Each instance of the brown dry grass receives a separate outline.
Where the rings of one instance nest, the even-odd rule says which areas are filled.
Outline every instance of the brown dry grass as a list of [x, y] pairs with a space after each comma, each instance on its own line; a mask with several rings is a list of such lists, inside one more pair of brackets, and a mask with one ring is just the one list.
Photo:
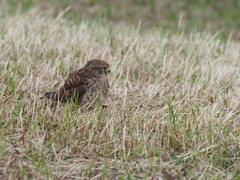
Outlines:
[[[58, 179], [104, 178], [135, 179], [139, 178], [154, 179], [162, 177], [168, 173], [175, 177], [189, 179], [236, 178], [239, 173], [240, 152], [239, 147], [240, 141], [239, 92], [240, 44], [229, 39], [224, 43], [218, 39], [218, 34], [198, 33], [171, 35], [164, 32], [150, 30], [141, 34], [139, 30], [142, 27], [131, 27], [120, 24], [113, 27], [103, 22], [87, 21], [81, 21], [78, 26], [65, 20], [60, 16], [54, 19], [42, 14], [36, 9], [26, 14], [6, 17], [0, 21], [1, 36], [0, 47], [0, 75], [1, 81], [0, 96], [0, 175], [7, 179], [24, 178], [45, 179], [49, 178]], [[100, 105], [95, 107], [92, 111], [87, 111], [71, 103], [52, 106], [46, 101], [40, 99], [44, 92], [62, 83], [72, 65], [80, 67], [84, 65], [86, 61], [95, 58], [101, 58], [108, 61], [111, 65], [112, 73], [111, 78], [111, 105], [106, 109], [102, 109]]]

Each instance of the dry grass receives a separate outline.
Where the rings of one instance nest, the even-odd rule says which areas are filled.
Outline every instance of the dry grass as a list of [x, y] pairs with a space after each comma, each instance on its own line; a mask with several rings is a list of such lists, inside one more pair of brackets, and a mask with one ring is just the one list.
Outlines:
[[[82, 21], [79, 25], [71, 24], [59, 16], [55, 19], [51, 19], [48, 15], [41, 15], [37, 10], [33, 10], [27, 14], [5, 17], [0, 22], [1, 35], [0, 46], [0, 76], [1, 80], [0, 93], [0, 176], [11, 179], [20, 178], [25, 178], [45, 179], [49, 178], [58, 179], [102, 178], [109, 179], [115, 178], [124, 179], [150, 178], [155, 179], [162, 177], [168, 173], [175, 177], [191, 179], [236, 178], [240, 170], [240, 154], [239, 147], [240, 143], [239, 90], [240, 81], [239, 74], [240, 44], [229, 39], [225, 44], [219, 40], [217, 35], [193, 32], [188, 35], [172, 35], [162, 32], [148, 31], [141, 34], [140, 27], [127, 27], [123, 24], [110, 26], [104, 22]], [[111, 105], [106, 109], [102, 109], [100, 105], [96, 107], [91, 111], [87, 111], [71, 103], [52, 106], [46, 101], [40, 98], [46, 90], [57, 88], [68, 74], [70, 66], [82, 67], [88, 59], [101, 58], [108, 61], [112, 66], [111, 85]]]
[[69, 6], [71, 8], [64, 16], [64, 17], [77, 23], [79, 22], [79, 18], [96, 19], [100, 20], [104, 17], [108, 22], [114, 24], [122, 22], [136, 25], [140, 20], [142, 23], [141, 29], [158, 28], [164, 28], [171, 32], [176, 33], [179, 29], [178, 21], [181, 21], [181, 28], [186, 32], [191, 32], [193, 28], [201, 31], [207, 31], [214, 32], [221, 30], [221, 37], [224, 41], [230, 33], [234, 36], [235, 40], [240, 41], [240, 20], [239, 22], [240, 14], [240, 0], [201, 0], [197, 1], [185, 0], [109, 0], [51, 0], [1, 0], [0, 5], [4, 6], [4, 10], [14, 14], [17, 11], [26, 12], [33, 7], [37, 6], [41, 6], [41, 12], [50, 10], [54, 11], [55, 16]]

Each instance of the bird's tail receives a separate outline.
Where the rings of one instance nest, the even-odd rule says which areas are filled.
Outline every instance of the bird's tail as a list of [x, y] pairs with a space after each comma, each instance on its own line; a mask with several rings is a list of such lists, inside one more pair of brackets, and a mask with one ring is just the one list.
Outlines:
[[56, 101], [60, 100], [59, 97], [58, 93], [55, 91], [53, 92], [45, 92], [45, 97], [52, 100]]

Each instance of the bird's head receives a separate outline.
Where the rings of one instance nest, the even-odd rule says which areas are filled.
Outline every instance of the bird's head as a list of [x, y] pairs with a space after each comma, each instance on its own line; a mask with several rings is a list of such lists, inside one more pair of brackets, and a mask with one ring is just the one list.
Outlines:
[[111, 72], [109, 64], [105, 61], [99, 59], [96, 59], [88, 61], [85, 67], [88, 68], [92, 68], [97, 70], [102, 74], [107, 74]]

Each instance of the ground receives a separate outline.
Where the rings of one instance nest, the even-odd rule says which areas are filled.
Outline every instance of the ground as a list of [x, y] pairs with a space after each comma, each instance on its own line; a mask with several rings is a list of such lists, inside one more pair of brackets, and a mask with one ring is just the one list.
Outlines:
[[[230, 35], [223, 39], [221, 32], [200, 32], [193, 30], [188, 33], [182, 29], [174, 33], [170, 33], [163, 28], [142, 28], [145, 24], [139, 23], [131, 25], [127, 22], [110, 23], [106, 20], [82, 19], [76, 22], [66, 18], [67, 9], [56, 14], [50, 10], [42, 11], [42, 6], [37, 6], [23, 13], [12, 13], [7, 12], [1, 16], [0, 25], [1, 32], [0, 51], [0, 75], [1, 79], [0, 94], [0, 177], [7, 179], [85, 179], [89, 178], [104, 179], [171, 179], [175, 178], [184, 179], [238, 179], [240, 171], [240, 110], [239, 105], [240, 93], [239, 89], [240, 81], [240, 43]], [[59, 88], [69, 73], [70, 66], [81, 68], [89, 59], [100, 58], [105, 60], [111, 65], [110, 86], [110, 102], [107, 108], [103, 109], [100, 102], [91, 111], [70, 102], [54, 104], [42, 98], [45, 91]]]

